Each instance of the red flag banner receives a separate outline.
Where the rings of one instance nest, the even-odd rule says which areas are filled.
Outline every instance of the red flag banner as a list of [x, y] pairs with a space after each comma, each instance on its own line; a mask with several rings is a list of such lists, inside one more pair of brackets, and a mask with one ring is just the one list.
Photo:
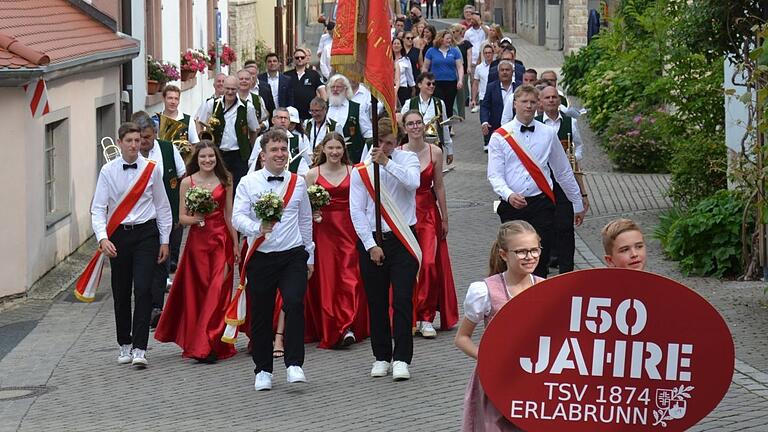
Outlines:
[[[364, 68], [365, 82], [374, 96], [382, 102], [391, 119], [395, 119], [396, 97], [394, 85], [394, 65], [391, 41], [392, 13], [388, 0], [370, 0], [368, 6], [368, 16], [366, 60]], [[396, 128], [396, 121], [392, 125]]]
[[331, 63], [335, 66], [341, 65], [354, 64], [358, 54], [357, 45], [358, 5], [358, 0], [338, 0], [336, 16], [336, 24], [333, 33], [333, 38], [331, 54]]

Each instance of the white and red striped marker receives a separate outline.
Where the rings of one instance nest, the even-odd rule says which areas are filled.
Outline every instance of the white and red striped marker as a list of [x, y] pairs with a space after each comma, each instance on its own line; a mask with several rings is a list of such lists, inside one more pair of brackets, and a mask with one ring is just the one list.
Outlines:
[[44, 79], [41, 78], [24, 85], [23, 87], [26, 93], [26, 98], [32, 114], [34, 118], [38, 118], [50, 112], [48, 101], [46, 85]]

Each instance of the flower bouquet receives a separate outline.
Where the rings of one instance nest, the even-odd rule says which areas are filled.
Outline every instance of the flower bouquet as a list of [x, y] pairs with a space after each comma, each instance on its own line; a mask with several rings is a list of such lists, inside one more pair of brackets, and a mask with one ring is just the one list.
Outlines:
[[[185, 205], [192, 214], [207, 215], [213, 212], [219, 206], [214, 199], [211, 191], [202, 187], [195, 186], [188, 189], [185, 195]], [[199, 222], [199, 226], [205, 226], [205, 220]]]
[[328, 192], [322, 185], [315, 184], [307, 188], [307, 191], [313, 212], [313, 220], [318, 223], [322, 222], [322, 216], [319, 210], [329, 204], [331, 200], [330, 194]]
[[266, 192], [268, 193], [261, 194], [256, 201], [252, 204], [252, 208], [257, 217], [264, 222], [272, 223], [273, 224], [280, 221], [283, 213], [283, 200], [280, 196], [273, 192]]

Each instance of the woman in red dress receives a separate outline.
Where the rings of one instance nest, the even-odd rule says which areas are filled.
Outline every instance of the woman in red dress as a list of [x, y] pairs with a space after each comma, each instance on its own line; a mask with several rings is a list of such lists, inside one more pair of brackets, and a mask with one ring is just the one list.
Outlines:
[[359, 272], [359, 259], [356, 247], [357, 237], [352, 224], [349, 208], [350, 167], [343, 136], [337, 133], [329, 133], [319, 145], [320, 150], [315, 166], [305, 175], [308, 187], [317, 184], [326, 189], [331, 197], [330, 204], [314, 212], [313, 230], [315, 245], [315, 271], [309, 282], [305, 303], [307, 330], [312, 329], [321, 349], [349, 345], [369, 335], [366, 300]]
[[440, 310], [440, 326], [442, 330], [449, 330], [458, 322], [458, 308], [454, 282], [446, 238], [448, 231], [448, 216], [445, 191], [442, 172], [443, 154], [439, 147], [425, 142], [424, 137], [425, 131], [422, 114], [418, 111], [414, 110], [405, 113], [402, 119], [409, 140], [401, 149], [416, 153], [421, 163], [421, 176], [420, 185], [416, 193], [416, 235], [423, 254], [421, 267], [415, 292], [416, 332], [426, 338], [435, 338], [437, 334], [432, 323], [436, 316], [436, 312]]
[[213, 212], [205, 216], [191, 214], [185, 205], [184, 198], [180, 202], [180, 223], [191, 226], [186, 243], [167, 301], [166, 307], [155, 332], [155, 339], [162, 342], [174, 342], [183, 349], [182, 356], [208, 362], [233, 356], [236, 352], [233, 345], [224, 343], [220, 340], [225, 327], [224, 315], [232, 294], [234, 264], [239, 261], [239, 252], [237, 248], [237, 234], [231, 225], [233, 194], [231, 176], [222, 163], [220, 152], [211, 141], [203, 140], [197, 146], [187, 168], [187, 176], [181, 181], [180, 196], [184, 197], [189, 187], [200, 187], [210, 190], [218, 206]]

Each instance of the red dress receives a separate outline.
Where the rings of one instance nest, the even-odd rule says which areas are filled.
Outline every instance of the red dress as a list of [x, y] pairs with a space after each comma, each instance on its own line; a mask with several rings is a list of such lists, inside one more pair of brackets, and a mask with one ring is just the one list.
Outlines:
[[155, 339], [161, 342], [174, 342], [182, 348], [184, 357], [204, 359], [213, 353], [221, 360], [237, 354], [234, 345], [223, 343], [220, 339], [225, 329], [224, 314], [232, 296], [234, 256], [232, 239], [224, 217], [226, 202], [226, 189], [220, 184], [213, 191], [213, 197], [218, 205], [217, 209], [205, 217], [205, 225], [201, 227], [197, 224], [190, 226], [188, 237], [164, 310], [155, 333]]
[[458, 321], [459, 314], [454, 282], [447, 241], [438, 239], [442, 231], [441, 218], [435, 193], [433, 189], [434, 171], [434, 164], [431, 160], [432, 154], [430, 145], [430, 162], [420, 175], [420, 185], [416, 192], [416, 236], [422, 251], [422, 264], [414, 294], [415, 300], [415, 315], [417, 321], [427, 321], [431, 322], [435, 319], [436, 311], [440, 311], [440, 329], [445, 330], [452, 328]]
[[315, 271], [309, 283], [305, 301], [305, 310], [306, 324], [305, 339], [319, 340], [319, 348], [332, 348], [337, 345], [347, 328], [353, 331], [358, 341], [368, 336], [367, 302], [359, 270], [359, 257], [356, 246], [358, 238], [354, 230], [349, 211], [349, 200], [350, 178], [349, 172], [338, 186], [334, 186], [318, 172], [317, 183], [326, 189], [332, 198], [330, 204], [322, 208], [322, 222], [313, 224], [313, 233], [315, 245]]

